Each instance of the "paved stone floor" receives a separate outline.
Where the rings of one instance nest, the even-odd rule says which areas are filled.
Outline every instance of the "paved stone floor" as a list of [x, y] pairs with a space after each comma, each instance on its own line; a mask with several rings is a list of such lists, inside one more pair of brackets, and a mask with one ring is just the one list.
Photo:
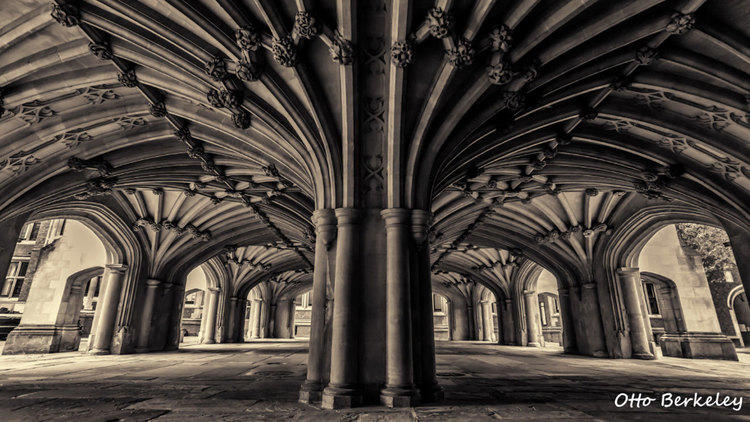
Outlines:
[[[296, 402], [298, 387], [304, 378], [307, 346], [303, 341], [272, 341], [241, 344], [189, 345], [176, 352], [118, 356], [89, 356], [74, 352], [51, 355], [0, 356], [0, 421], [20, 421], [57, 420], [74, 421], [155, 420], [159, 421], [226, 420], [379, 420], [562, 420], [750, 420], [750, 355], [741, 353], [741, 362], [701, 361], [666, 358], [655, 361], [614, 360], [561, 355], [558, 348], [535, 349], [465, 342], [438, 344], [438, 374], [447, 398], [442, 404], [393, 410], [377, 407], [365, 407], [352, 410], [326, 411]], [[723, 394], [745, 397], [741, 412], [721, 409], [664, 409], [656, 403], [641, 409], [616, 408], [614, 398], [621, 391], [658, 397], [663, 392], [686, 394]]]

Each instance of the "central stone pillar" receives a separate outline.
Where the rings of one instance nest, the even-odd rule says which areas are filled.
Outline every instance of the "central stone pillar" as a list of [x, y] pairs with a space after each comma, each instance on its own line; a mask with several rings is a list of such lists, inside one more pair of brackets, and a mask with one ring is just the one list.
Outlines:
[[564, 288], [558, 289], [559, 299], [560, 315], [562, 326], [562, 336], [564, 353], [569, 354], [578, 354], [578, 349], [575, 334], [574, 320], [573, 319], [570, 302], [570, 297], [569, 290]]
[[218, 302], [220, 289], [213, 287], [209, 287], [208, 309], [207, 310], [206, 325], [204, 341], [205, 344], [212, 344], [216, 343], [215, 336], [216, 338], [216, 324], [218, 308]]
[[527, 327], [528, 339], [527, 347], [540, 347], [540, 343], [539, 336], [540, 336], [538, 320], [537, 303], [534, 291], [523, 291]]
[[[411, 315], [416, 322], [414, 336], [419, 340], [414, 343], [419, 345], [419, 350], [413, 350], [413, 355], [418, 357], [414, 362], [415, 380], [419, 389], [420, 397], [423, 402], [429, 402], [442, 400], [444, 394], [436, 379], [435, 347], [434, 336], [434, 322], [432, 302], [432, 292], [429, 245], [427, 240], [430, 218], [430, 214], [422, 210], [412, 210], [412, 234], [414, 242], [413, 255], [414, 262], [412, 274], [415, 275], [411, 284], [417, 291], [415, 296], [419, 305], [416, 309], [417, 315]], [[419, 372], [419, 378], [415, 374]]]
[[255, 339], [260, 338], [261, 316], [262, 299], [258, 297], [254, 297], [252, 300], [250, 324], [250, 338]]
[[299, 401], [306, 403], [321, 400], [326, 366], [326, 338], [323, 334], [326, 330], [327, 283], [329, 275], [328, 255], [336, 235], [336, 218], [332, 209], [322, 209], [314, 212], [312, 218], [316, 231], [315, 257], [313, 279], [313, 286], [311, 294], [311, 315], [309, 347], [307, 370], [307, 377], [301, 388]]
[[230, 304], [228, 318], [228, 337], [227, 341], [232, 343], [237, 342], [238, 332], [238, 297], [234, 296], [230, 298]]
[[358, 382], [358, 361], [356, 303], [354, 292], [356, 284], [359, 244], [358, 224], [359, 214], [358, 210], [351, 208], [340, 208], [335, 211], [338, 222], [338, 238], [336, 254], [335, 276], [330, 375], [330, 380], [322, 395], [322, 407], [328, 409], [351, 407], [361, 403], [362, 397]]
[[591, 355], [595, 357], [607, 357], [605, 338], [602, 325], [601, 314], [598, 301], [597, 287], [595, 283], [587, 283], [582, 285], [581, 294], [581, 300], [588, 329], [587, 337], [590, 348]]
[[135, 348], [136, 353], [144, 353], [149, 351], [149, 341], [151, 329], [152, 318], [155, 302], [157, 289], [161, 283], [159, 280], [149, 279], [146, 282], [147, 286], [143, 308], [143, 313], [141, 317], [139, 332], [138, 343], [136, 349]]
[[516, 345], [513, 312], [512, 299], [507, 298], [504, 302], [505, 305], [502, 312], [503, 325], [503, 334], [506, 345]]
[[638, 268], [629, 268], [623, 267], [616, 271], [618, 281], [622, 290], [624, 303], [629, 322], [632, 353], [632, 357], [642, 359], [654, 359], [654, 355], [650, 352], [649, 341], [642, 312], [641, 297], [638, 289], [641, 289], [641, 280]]
[[109, 354], [114, 331], [114, 327], [116, 320], [122, 285], [127, 268], [125, 265], [106, 265], [104, 275], [107, 279], [104, 295], [98, 306], [99, 308], [99, 316], [94, 340], [95, 344], [89, 353], [97, 355], [102, 354]]
[[408, 235], [410, 210], [396, 208], [382, 210], [382, 215], [385, 221], [387, 245], [386, 309], [386, 386], [381, 392], [381, 402], [389, 407], [410, 407], [416, 402], [416, 390], [413, 383], [413, 373], [410, 292]]

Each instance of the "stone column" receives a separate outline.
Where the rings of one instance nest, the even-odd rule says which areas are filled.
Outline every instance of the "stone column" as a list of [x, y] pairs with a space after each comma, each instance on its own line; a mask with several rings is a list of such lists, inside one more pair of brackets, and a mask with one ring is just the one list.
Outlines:
[[496, 340], [497, 344], [506, 344], [506, 340], [503, 332], [504, 323], [501, 319], [504, 313], [502, 311], [502, 303], [503, 303], [501, 299], [496, 298], [497, 318], [497, 338]]
[[250, 320], [250, 338], [255, 339], [260, 338], [261, 319], [261, 315], [262, 299], [256, 297], [252, 300], [253, 302], [251, 308], [252, 314]]
[[515, 336], [515, 331], [513, 317], [513, 308], [511, 299], [505, 299], [505, 305], [502, 312], [503, 324], [503, 335], [505, 340], [505, 344], [510, 345], [516, 345]]
[[571, 311], [569, 289], [558, 289], [559, 299], [560, 315], [562, 327], [562, 336], [564, 351], [564, 353], [571, 354], [578, 354], [578, 349], [575, 334], [575, 330], [573, 318]]
[[641, 280], [638, 268], [631, 268], [623, 267], [616, 270], [618, 281], [621, 287], [623, 295], [623, 300], [629, 323], [632, 352], [632, 357], [642, 359], [654, 359], [654, 355], [650, 352], [649, 342], [642, 312], [640, 289], [641, 289]]
[[270, 316], [269, 311], [269, 300], [263, 298], [260, 303], [259, 331], [258, 329], [259, 338], [263, 339], [268, 337], [268, 328]]
[[467, 325], [468, 334], [466, 340], [477, 340], [475, 309], [474, 308], [473, 298], [469, 297], [466, 301], [466, 307], [465, 309]]
[[95, 295], [96, 289], [98, 285], [100, 277], [93, 277], [90, 282], [88, 291], [86, 292], [86, 296], [84, 300], [84, 310], [88, 311], [93, 310], [93, 302]]
[[328, 255], [330, 249], [336, 236], [336, 218], [332, 209], [322, 209], [314, 211], [312, 219], [316, 229], [316, 237], [313, 280], [313, 286], [311, 294], [311, 318], [307, 372], [306, 380], [301, 387], [299, 400], [307, 404], [321, 399], [323, 387], [326, 351], [326, 340], [325, 336], [326, 326], [327, 281], [329, 272]]
[[137, 346], [135, 350], [138, 353], [144, 353], [149, 351], [149, 340], [151, 329], [152, 316], [155, 304], [156, 294], [158, 288], [161, 283], [159, 280], [151, 279], [146, 280], [146, 290], [143, 308], [143, 312], [141, 316], [140, 326]]
[[109, 354], [110, 350], [119, 303], [122, 285], [127, 268], [125, 265], [107, 265], [103, 276], [107, 278], [106, 287], [102, 300], [99, 301], [98, 310], [99, 316], [96, 329], [96, 334], [94, 340], [95, 343], [89, 354]]
[[451, 302], [451, 311], [454, 331], [453, 336], [453, 340], [461, 341], [468, 340], [470, 337], [469, 313], [467, 304], [465, 299], [462, 297]]
[[607, 357], [606, 346], [602, 324], [600, 308], [599, 307], [597, 289], [596, 283], [587, 283], [582, 285], [581, 295], [581, 299], [585, 316], [586, 325], [589, 326], [587, 339], [591, 348], [591, 355], [595, 357]]
[[216, 343], [215, 336], [216, 338], [216, 325], [218, 306], [219, 295], [220, 289], [213, 287], [209, 287], [209, 293], [207, 314], [206, 321], [206, 328], [204, 334], [204, 339], [203, 343], [208, 344], [212, 344]]
[[198, 343], [203, 343], [205, 337], [207, 313], [207, 306], [208, 292], [204, 291], [201, 297], [201, 324], [199, 330]]
[[356, 310], [357, 303], [354, 293], [356, 287], [359, 243], [358, 224], [359, 211], [352, 208], [340, 208], [335, 211], [338, 222], [338, 237], [336, 253], [334, 292], [334, 308], [333, 312], [330, 375], [330, 380], [322, 395], [322, 407], [328, 409], [357, 406], [362, 401], [361, 391], [358, 385], [358, 351], [357, 338], [358, 316]]
[[455, 340], [453, 331], [454, 329], [455, 323], [453, 319], [454, 317], [453, 305], [450, 299], [446, 298], [446, 312], [448, 324], [448, 329], [449, 341]]
[[237, 309], [238, 302], [238, 298], [234, 296], [230, 298], [230, 302], [228, 318], [228, 337], [227, 341], [231, 343], [237, 342], [238, 332], [238, 323], [237, 325], [238, 317], [238, 307]]
[[494, 341], [493, 336], [493, 323], [492, 319], [491, 306], [490, 302], [482, 302], [483, 318], [484, 334], [485, 340], [490, 342]]
[[527, 347], [540, 347], [540, 343], [539, 336], [540, 336], [538, 318], [538, 303], [536, 299], [536, 293], [533, 291], [523, 291], [527, 330], [528, 340]]
[[386, 308], [386, 386], [381, 392], [381, 402], [389, 407], [408, 407], [415, 404], [417, 395], [413, 382], [412, 340], [412, 326], [410, 298], [409, 257], [408, 239], [410, 210], [398, 208], [382, 210], [381, 215], [385, 221], [387, 245]]
[[420, 350], [413, 351], [420, 354], [420, 359], [414, 362], [421, 364], [414, 371], [420, 371], [420, 382], [418, 386], [421, 400], [425, 402], [439, 401], [443, 399], [444, 394], [436, 379], [435, 347], [434, 336], [434, 320], [432, 302], [432, 290], [428, 233], [430, 218], [430, 214], [422, 210], [412, 210], [412, 234], [414, 242], [414, 261], [416, 279], [412, 281], [412, 286], [418, 290], [416, 295], [419, 299], [421, 306], [419, 313], [416, 317], [419, 332], [414, 334], [419, 337]]

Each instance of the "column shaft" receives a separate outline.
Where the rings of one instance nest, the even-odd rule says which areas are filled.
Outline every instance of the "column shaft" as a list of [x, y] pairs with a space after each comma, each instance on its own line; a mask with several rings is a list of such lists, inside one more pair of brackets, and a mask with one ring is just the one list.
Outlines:
[[216, 288], [209, 288], [208, 311], [206, 322], [206, 329], [204, 333], [204, 344], [214, 344], [216, 335], [216, 326], [219, 294], [220, 290]]
[[[307, 403], [320, 400], [323, 388], [326, 351], [326, 319], [327, 283], [329, 271], [329, 264], [328, 254], [336, 235], [336, 219], [333, 210], [327, 209], [314, 211], [313, 218], [313, 223], [316, 229], [316, 237], [313, 280], [313, 286], [311, 294], [311, 314], [307, 377], [300, 390], [300, 401]], [[293, 337], [293, 327], [290, 332]]]
[[358, 229], [358, 211], [352, 208], [340, 208], [335, 211], [338, 222], [338, 237], [336, 253], [334, 293], [334, 305], [332, 327], [330, 378], [329, 385], [324, 389], [322, 397], [322, 408], [330, 409], [355, 406], [361, 402], [361, 392], [358, 385], [358, 360], [357, 337], [358, 316], [356, 310], [357, 303], [354, 292], [357, 274], [359, 238]]
[[503, 321], [503, 333], [506, 345], [516, 345], [514, 323], [513, 314], [512, 299], [505, 299], [505, 305], [503, 309], [502, 315]]
[[527, 346], [532, 347], [540, 347], [540, 339], [538, 309], [538, 303], [536, 299], [536, 293], [533, 291], [524, 291], [524, 301], [525, 309], [528, 340]]
[[233, 343], [238, 342], [238, 307], [237, 309], [238, 301], [238, 297], [230, 297], [230, 305], [228, 317], [228, 328], [227, 326], [228, 337], [227, 341]]
[[145, 282], [147, 284], [142, 316], [141, 317], [138, 341], [136, 349], [137, 353], [149, 352], [149, 340], [151, 329], [152, 318], [155, 302], [157, 289], [161, 283], [159, 280], [150, 279]]
[[640, 274], [638, 268], [619, 268], [616, 273], [622, 290], [624, 303], [629, 322], [632, 353], [633, 358], [646, 359], [653, 359], [654, 357], [650, 350], [648, 337], [642, 313], [641, 298], [639, 290], [641, 286]]
[[119, 302], [122, 284], [127, 267], [120, 265], [107, 265], [105, 275], [107, 278], [106, 288], [103, 298], [98, 306], [98, 310], [99, 316], [94, 340], [95, 344], [89, 353], [93, 354], [109, 354], [112, 340]]
[[386, 386], [381, 392], [381, 400], [386, 406], [393, 407], [412, 406], [416, 400], [416, 391], [413, 384], [412, 338], [412, 325], [410, 300], [409, 255], [408, 240], [409, 220], [410, 210], [392, 208], [381, 211], [386, 224], [387, 256], [386, 299]]
[[591, 355], [597, 357], [607, 357], [606, 345], [598, 300], [597, 287], [595, 283], [587, 283], [582, 286], [581, 294], [581, 298], [584, 312], [587, 313], [585, 317], [589, 328], [587, 337], [589, 341]]
[[560, 316], [562, 325], [562, 336], [564, 351], [564, 353], [573, 354], [579, 353], [576, 341], [574, 322], [571, 310], [570, 297], [568, 289], [558, 289], [559, 297]]

